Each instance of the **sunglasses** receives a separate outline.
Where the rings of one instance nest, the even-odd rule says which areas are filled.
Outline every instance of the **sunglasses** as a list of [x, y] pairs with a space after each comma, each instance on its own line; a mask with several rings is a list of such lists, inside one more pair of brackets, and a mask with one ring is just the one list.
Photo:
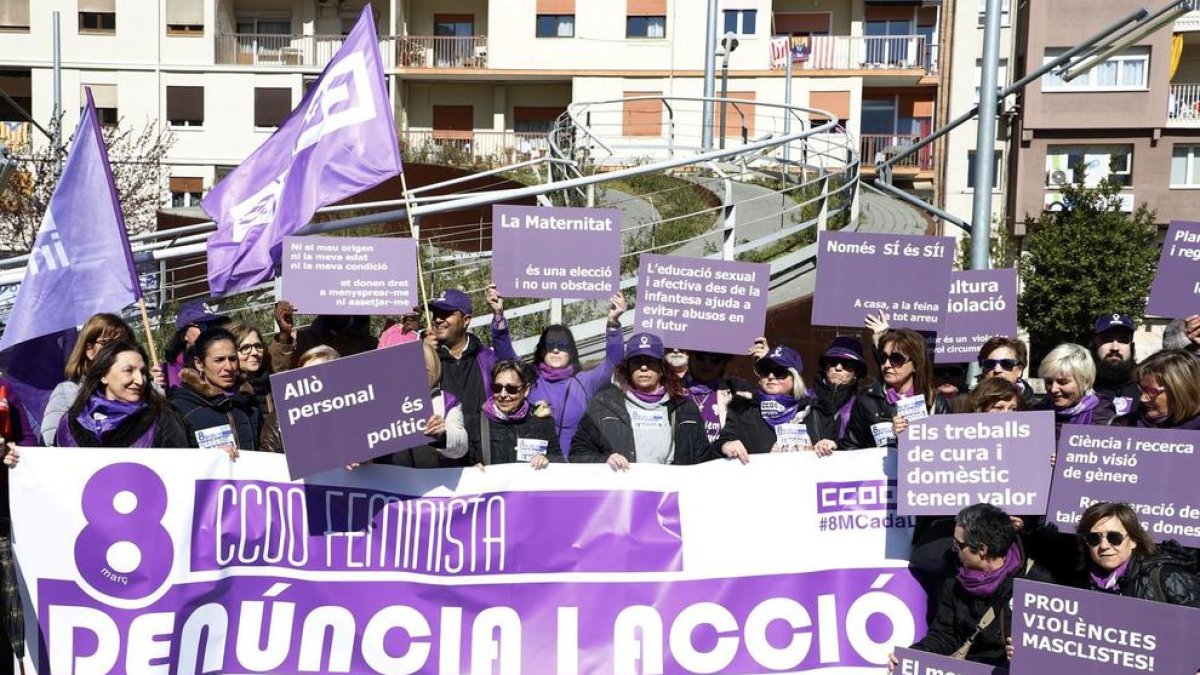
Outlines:
[[495, 382], [493, 382], [491, 387], [493, 394], [499, 394], [503, 392], [509, 395], [516, 395], [520, 393], [525, 389], [525, 385], [520, 385], [502, 384]]
[[765, 379], [769, 377], [773, 377], [777, 380], [782, 380], [793, 376], [791, 371], [783, 366], [770, 366], [766, 367], [756, 367], [755, 369], [760, 378]]
[[841, 369], [849, 371], [854, 370], [857, 366], [858, 362], [850, 359], [840, 358], [827, 358], [825, 361], [825, 368], [831, 368], [837, 366], [841, 366]]
[[570, 343], [566, 340], [547, 340], [545, 343], [545, 352], [552, 352], [557, 351], [564, 352], [570, 352]]
[[1114, 531], [1110, 531], [1102, 534], [1097, 532], [1089, 532], [1083, 535], [1084, 540], [1089, 547], [1095, 547], [1099, 546], [1103, 537], [1112, 547], [1121, 546], [1127, 535]]
[[892, 352], [891, 354], [887, 354], [880, 352], [877, 357], [879, 366], [881, 367], [886, 364], [890, 364], [893, 368], [898, 368], [909, 362], [911, 360], [906, 356], [899, 352]]
[[266, 349], [263, 343], [245, 343], [238, 347], [238, 352], [242, 354], [248, 354], [253, 351], [262, 352]]
[[964, 541], [960, 541], [955, 538], [952, 538], [951, 548], [952, 552], [957, 553], [964, 549], [975, 550], [978, 548]]
[[1011, 370], [1021, 365], [1020, 361], [1013, 359], [982, 359], [979, 361], [981, 368], [985, 371], [994, 371], [998, 365], [1002, 370]]

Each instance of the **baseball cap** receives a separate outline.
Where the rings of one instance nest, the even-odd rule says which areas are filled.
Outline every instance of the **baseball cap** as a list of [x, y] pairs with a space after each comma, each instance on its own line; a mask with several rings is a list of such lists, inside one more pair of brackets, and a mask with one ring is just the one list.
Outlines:
[[448, 312], [458, 311], [466, 315], [472, 315], [472, 308], [470, 299], [468, 295], [462, 291], [450, 289], [452, 290], [444, 290], [439, 297], [427, 303], [431, 309]]
[[632, 335], [626, 345], [626, 359], [631, 359], [638, 356], [647, 356], [656, 359], [662, 359], [664, 355], [664, 349], [662, 339], [653, 334], [644, 332]]
[[1132, 332], [1136, 328], [1133, 320], [1129, 315], [1117, 313], [1101, 314], [1096, 320], [1094, 327], [1094, 334], [1098, 334], [1111, 329], [1118, 328], [1123, 328]]

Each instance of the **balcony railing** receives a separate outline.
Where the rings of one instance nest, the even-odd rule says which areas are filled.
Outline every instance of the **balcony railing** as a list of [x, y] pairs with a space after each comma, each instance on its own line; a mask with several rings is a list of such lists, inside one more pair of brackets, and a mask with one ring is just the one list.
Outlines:
[[3, 121], [0, 125], [0, 143], [7, 147], [11, 152], [18, 153], [28, 152], [31, 148], [32, 138], [32, 125], [27, 122]]
[[794, 69], [825, 70], [880, 70], [913, 69], [931, 71], [935, 59], [934, 46], [927, 44], [925, 37], [918, 35], [902, 36], [810, 36], [807, 55], [795, 62]]
[[1168, 112], [1168, 121], [1173, 126], [1200, 127], [1200, 84], [1171, 84], [1170, 89], [1170, 100]]
[[[292, 67], [324, 67], [343, 44], [346, 37], [339, 35], [265, 34], [216, 34], [215, 53], [216, 64], [233, 65]], [[382, 39], [380, 45], [384, 63], [390, 62], [390, 40]]]
[[406, 130], [398, 132], [403, 154], [406, 161], [428, 161], [434, 163], [455, 163], [465, 159], [485, 164], [513, 163], [529, 159], [544, 157], [549, 153], [548, 132], [477, 131]]
[[397, 36], [393, 38], [395, 45], [395, 63], [397, 67], [418, 69], [427, 68], [483, 69], [488, 67], [487, 36], [446, 37], [440, 36]]
[[[861, 134], [860, 138], [861, 158], [864, 167], [873, 167], [884, 159], [898, 154], [921, 139], [921, 135], [909, 135]], [[894, 166], [898, 168], [913, 168], [925, 171], [933, 169], [934, 158], [931, 146], [926, 146], [913, 155], [907, 157]]]

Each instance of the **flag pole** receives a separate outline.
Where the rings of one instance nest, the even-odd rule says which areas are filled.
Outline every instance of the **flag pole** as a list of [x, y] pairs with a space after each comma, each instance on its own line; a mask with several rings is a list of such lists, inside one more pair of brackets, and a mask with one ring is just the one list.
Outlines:
[[419, 287], [419, 292], [422, 304], [426, 328], [432, 330], [432, 321], [423, 269], [420, 254], [419, 229], [412, 214], [405, 172], [401, 171], [400, 175], [402, 191], [402, 201], [410, 226], [410, 232], [416, 244], [416, 259]]
[[147, 342], [148, 351], [152, 361], [152, 367], [157, 368], [159, 365], [157, 350], [149, 322], [148, 314], [144, 298], [139, 297], [138, 304], [140, 311], [143, 326]]

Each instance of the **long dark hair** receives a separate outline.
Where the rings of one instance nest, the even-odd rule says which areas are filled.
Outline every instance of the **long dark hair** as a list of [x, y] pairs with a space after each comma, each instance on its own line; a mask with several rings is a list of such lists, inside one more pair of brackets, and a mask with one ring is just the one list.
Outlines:
[[[661, 371], [661, 382], [670, 398], [676, 400], [687, 395], [687, 390], [681, 378], [663, 359], [659, 359]], [[630, 382], [630, 358], [626, 357], [615, 368], [612, 378], [615, 385], [625, 392], [632, 390]]]
[[565, 340], [568, 344], [569, 363], [577, 369], [581, 369], [581, 365], [576, 342], [572, 332], [567, 326], [560, 324], [549, 325], [542, 333], [535, 348], [533, 363], [535, 367], [543, 363], [545, 357], [548, 352], [546, 345], [548, 341]]
[[[899, 351], [909, 358], [914, 368], [912, 381], [914, 394], [923, 395], [927, 406], [933, 406], [936, 398], [936, 394], [933, 384], [933, 378], [932, 367], [927, 353], [925, 340], [920, 333], [911, 329], [888, 329], [879, 340], [878, 354], [882, 355], [884, 347], [891, 344], [894, 351]], [[882, 367], [880, 378], [882, 382]]]
[[142, 347], [136, 343], [127, 341], [118, 341], [109, 344], [102, 348], [84, 375], [79, 392], [69, 411], [69, 416], [73, 419], [81, 413], [90, 397], [100, 391], [104, 386], [102, 380], [115, 364], [119, 355], [126, 352], [135, 352], [143, 358], [142, 374], [145, 382], [141, 394], [141, 401], [146, 403], [151, 414], [157, 417], [167, 403], [153, 386], [149, 371], [150, 360]]

